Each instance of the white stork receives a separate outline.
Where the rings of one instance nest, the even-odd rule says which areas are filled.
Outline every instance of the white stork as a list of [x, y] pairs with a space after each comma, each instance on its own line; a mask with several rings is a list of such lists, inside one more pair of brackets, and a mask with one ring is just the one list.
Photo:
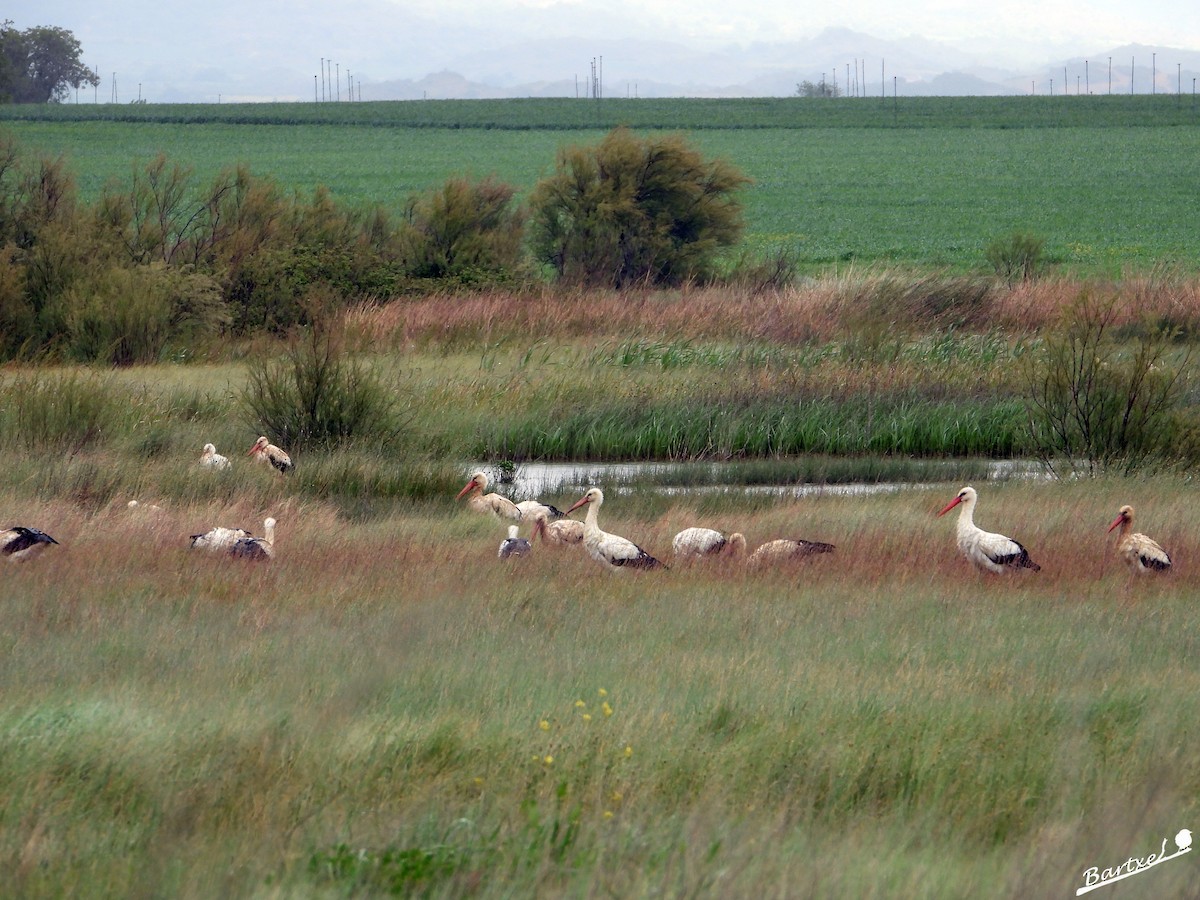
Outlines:
[[598, 525], [598, 512], [604, 501], [603, 492], [597, 488], [590, 488], [583, 497], [567, 510], [567, 514], [584, 505], [588, 506], [584, 526], [583, 544], [590, 556], [611, 570], [631, 568], [646, 569], [665, 568], [662, 563], [628, 539], [602, 531]]
[[693, 558], [715, 556], [722, 554], [735, 557], [742, 555], [746, 549], [746, 541], [743, 534], [736, 532], [727, 536], [714, 529], [698, 527], [691, 527], [678, 532], [673, 539], [673, 550], [676, 558]]
[[562, 518], [556, 521], [551, 521], [547, 513], [543, 509], [534, 512], [534, 525], [531, 540], [540, 536], [544, 542], [555, 545], [572, 544], [578, 544], [583, 541], [585, 528], [584, 523], [574, 519]]
[[1007, 536], [982, 530], [974, 524], [973, 513], [977, 498], [977, 491], [972, 487], [968, 486], [961, 489], [954, 499], [939, 512], [938, 517], [962, 504], [956, 529], [957, 545], [964, 557], [981, 570], [998, 574], [1023, 568], [1039, 571], [1041, 567], [1031, 560], [1025, 547]]
[[22, 562], [37, 556], [50, 544], [59, 544], [56, 540], [47, 534], [37, 529], [23, 526], [13, 526], [0, 533], [0, 555], [14, 562]]
[[1116, 547], [1118, 555], [1126, 562], [1134, 573], [1143, 574], [1168, 571], [1171, 567], [1172, 563], [1168, 554], [1158, 543], [1141, 533], [1131, 533], [1134, 514], [1133, 506], [1125, 505], [1119, 510], [1119, 514], [1108, 529], [1109, 533], [1120, 526], [1119, 536]]
[[276, 518], [269, 517], [264, 520], [264, 537], [249, 536], [239, 539], [230, 548], [230, 556], [260, 561], [266, 561], [272, 559], [274, 554], [273, 546], [275, 537]]
[[215, 444], [207, 443], [203, 447], [202, 454], [199, 461], [201, 467], [219, 470], [226, 470], [230, 468], [230, 462], [228, 458], [216, 452]]
[[228, 528], [217, 526], [205, 533], [190, 536], [192, 548], [217, 552], [228, 550], [241, 540], [253, 537], [249, 531], [238, 528]]
[[508, 537], [501, 542], [498, 552], [498, 557], [504, 559], [528, 556], [531, 552], [531, 540], [518, 536], [519, 526], [514, 524], [508, 527]]
[[247, 454], [261, 462], [268, 463], [280, 472], [285, 473], [291, 471], [294, 467], [289, 455], [279, 447], [270, 443], [266, 436], [260, 436]]
[[746, 562], [749, 566], [777, 565], [806, 558], [813, 555], [832, 552], [836, 549], [834, 545], [823, 542], [800, 539], [777, 539], [765, 543], [756, 549]]
[[565, 515], [562, 511], [552, 505], [543, 503], [537, 500], [526, 500], [515, 503], [518, 510], [520, 510], [523, 519], [535, 520], [538, 512], [544, 512], [546, 516], [549, 520], [554, 521], [562, 519]]
[[456, 500], [467, 496], [467, 505], [474, 511], [492, 515], [502, 519], [520, 520], [522, 516], [521, 510], [509, 499], [496, 493], [484, 494], [489, 482], [487, 475], [482, 471], [476, 471], [471, 476], [467, 483], [457, 495]]

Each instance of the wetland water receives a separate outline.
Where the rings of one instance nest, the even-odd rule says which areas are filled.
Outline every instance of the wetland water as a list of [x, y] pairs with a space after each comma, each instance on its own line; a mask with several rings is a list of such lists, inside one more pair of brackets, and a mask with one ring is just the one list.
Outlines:
[[[469, 472], [481, 469], [488, 474], [494, 489], [517, 500], [577, 493], [581, 495], [591, 485], [609, 489], [636, 485], [639, 490], [654, 490], [667, 493], [712, 492], [768, 493], [794, 497], [821, 495], [869, 495], [930, 488], [969, 479], [989, 481], [1048, 477], [1040, 463], [1023, 460], [962, 461], [962, 460], [929, 463], [931, 468], [921, 480], [819, 481], [792, 483], [764, 483], [760, 477], [747, 484], [744, 463], [702, 462], [604, 463], [580, 462], [530, 462], [518, 464], [509, 472], [486, 464], [467, 466], [464, 471]], [[944, 468], [944, 477], [938, 477], [938, 467]]]

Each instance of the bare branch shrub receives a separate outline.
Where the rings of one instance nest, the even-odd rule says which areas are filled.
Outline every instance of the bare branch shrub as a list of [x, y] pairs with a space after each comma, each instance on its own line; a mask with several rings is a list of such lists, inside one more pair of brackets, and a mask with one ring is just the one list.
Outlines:
[[1049, 332], [1039, 353], [1029, 354], [1027, 403], [1033, 442], [1042, 458], [1056, 474], [1116, 471], [1127, 475], [1153, 463], [1174, 458], [1183, 426], [1177, 412], [1190, 376], [1192, 347], [1172, 342], [1176, 332], [1149, 324], [1122, 338], [1116, 325], [1123, 311], [1119, 294], [1098, 295], [1086, 290], [1063, 313], [1060, 327]]

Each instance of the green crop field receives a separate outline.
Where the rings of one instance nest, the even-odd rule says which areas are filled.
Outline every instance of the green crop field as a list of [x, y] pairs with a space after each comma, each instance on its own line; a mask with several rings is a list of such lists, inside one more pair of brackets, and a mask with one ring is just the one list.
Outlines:
[[795, 251], [809, 270], [882, 263], [971, 271], [985, 266], [984, 248], [1017, 229], [1043, 237], [1048, 257], [1070, 273], [1107, 276], [1169, 263], [1191, 270], [1200, 266], [1200, 247], [1194, 239], [1194, 192], [1200, 178], [1200, 117], [1190, 96], [1061, 98], [937, 98], [816, 102], [793, 100], [672, 101], [475, 101], [413, 103], [112, 108], [80, 104], [29, 111], [0, 107], [0, 125], [31, 149], [65, 155], [86, 200], [111, 183], [128, 183], [133, 165], [162, 152], [204, 181], [237, 162], [304, 194], [323, 184], [343, 201], [400, 210], [411, 195], [438, 185], [450, 175], [495, 176], [525, 191], [552, 170], [560, 146], [595, 143], [613, 125], [681, 130], [707, 155], [726, 157], [755, 181], [745, 194], [746, 247], [755, 252], [780, 247]]

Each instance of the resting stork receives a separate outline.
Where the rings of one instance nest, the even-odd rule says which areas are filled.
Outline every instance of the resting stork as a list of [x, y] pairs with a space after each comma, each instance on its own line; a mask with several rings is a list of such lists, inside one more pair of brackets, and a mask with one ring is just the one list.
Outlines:
[[645, 569], [665, 568], [662, 563], [633, 542], [623, 537], [603, 531], [598, 527], [598, 512], [604, 501], [603, 492], [597, 488], [590, 488], [583, 497], [567, 510], [567, 514], [584, 505], [588, 506], [584, 526], [583, 544], [590, 556], [610, 570], [617, 570], [630, 568]]
[[974, 524], [973, 513], [977, 499], [977, 492], [973, 487], [965, 486], [937, 515], [942, 516], [961, 503], [961, 508], [956, 529], [957, 545], [964, 557], [981, 570], [999, 574], [1025, 568], [1039, 572], [1040, 566], [1031, 560], [1025, 547], [1007, 536], [982, 530]]
[[206, 443], [203, 447], [202, 454], [198, 464], [202, 467], [220, 470], [226, 470], [230, 468], [230, 462], [228, 458], [216, 452], [215, 444], [211, 443]]
[[229, 528], [217, 526], [207, 532], [190, 536], [191, 548], [212, 551], [224, 551], [230, 549], [239, 540], [251, 538], [252, 534], [246, 530], [238, 528]]
[[59, 544], [56, 540], [47, 534], [37, 529], [23, 526], [12, 526], [0, 533], [0, 555], [14, 562], [26, 561], [38, 555], [50, 544]]
[[585, 526], [583, 522], [565, 517], [553, 522], [544, 510], [534, 512], [534, 525], [531, 540], [540, 536], [544, 542], [555, 545], [578, 544], [582, 542], [584, 538]]
[[778, 539], [765, 543], [757, 548], [747, 561], [749, 566], [776, 565], [805, 558], [818, 554], [833, 552], [836, 548], [831, 544], [822, 542], [799, 539]]
[[264, 537], [248, 536], [237, 540], [230, 549], [230, 554], [235, 557], [261, 561], [266, 561], [272, 559], [274, 554], [273, 546], [275, 537], [276, 518], [269, 517], [264, 520]]
[[1141, 533], [1131, 533], [1134, 511], [1132, 506], [1124, 505], [1107, 531], [1110, 532], [1119, 527], [1119, 538], [1117, 542], [1117, 552], [1135, 574], [1144, 574], [1170, 571], [1172, 562], [1168, 554], [1158, 543]]
[[261, 462], [268, 463], [280, 472], [285, 473], [291, 471], [294, 467], [289, 455], [279, 447], [270, 443], [266, 436], [260, 436], [247, 454]]
[[456, 497], [456, 500], [467, 496], [467, 505], [474, 511], [492, 515], [502, 519], [521, 520], [522, 516], [521, 510], [508, 498], [496, 493], [484, 493], [489, 483], [487, 475], [482, 471], [476, 471], [471, 475], [469, 480]]
[[518, 536], [519, 526], [514, 524], [508, 527], [508, 537], [501, 542], [498, 552], [499, 558], [504, 559], [528, 556], [531, 552], [531, 540]]

